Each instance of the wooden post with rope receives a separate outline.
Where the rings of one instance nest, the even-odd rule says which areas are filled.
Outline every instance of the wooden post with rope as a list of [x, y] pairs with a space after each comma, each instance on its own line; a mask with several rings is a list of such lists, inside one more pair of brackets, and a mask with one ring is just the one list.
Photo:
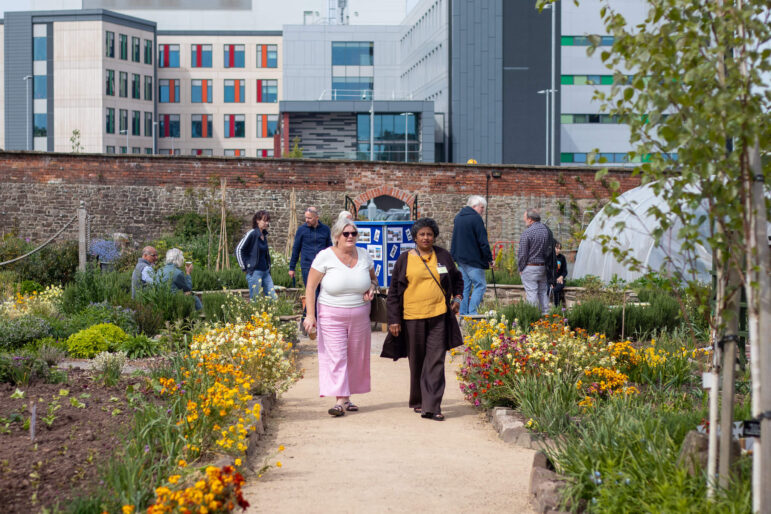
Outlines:
[[226, 180], [223, 176], [220, 181], [221, 189], [221, 215], [219, 241], [218, 242], [217, 258], [215, 266], [215, 270], [219, 271], [220, 270], [230, 268], [228, 248], [227, 221], [226, 196]]
[[289, 214], [287, 238], [284, 252], [287, 259], [291, 259], [291, 253], [297, 228], [296, 198], [295, 189], [292, 187], [289, 204]]

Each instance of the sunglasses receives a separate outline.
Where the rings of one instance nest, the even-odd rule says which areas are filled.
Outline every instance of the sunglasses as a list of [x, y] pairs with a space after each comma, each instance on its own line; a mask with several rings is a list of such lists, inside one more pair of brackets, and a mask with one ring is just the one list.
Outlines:
[[351, 237], [351, 236], [355, 237], [359, 234], [358, 233], [357, 231], [343, 231], [342, 234], [345, 238]]

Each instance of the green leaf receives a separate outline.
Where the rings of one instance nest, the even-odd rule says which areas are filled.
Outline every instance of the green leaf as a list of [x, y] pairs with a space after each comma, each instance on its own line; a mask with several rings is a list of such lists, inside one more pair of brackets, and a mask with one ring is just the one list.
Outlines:
[[15, 392], [10, 396], [13, 399], [23, 399], [25, 395], [25, 392], [20, 390], [21, 389], [16, 388]]

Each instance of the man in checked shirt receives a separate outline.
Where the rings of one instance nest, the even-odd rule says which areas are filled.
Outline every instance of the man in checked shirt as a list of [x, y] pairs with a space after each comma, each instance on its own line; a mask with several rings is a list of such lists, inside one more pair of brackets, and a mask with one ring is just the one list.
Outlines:
[[518, 267], [526, 295], [526, 301], [539, 307], [543, 315], [550, 309], [548, 295], [548, 286], [545, 263], [545, 252], [551, 238], [550, 230], [540, 222], [541, 218], [538, 210], [529, 207], [524, 214], [524, 220], [527, 227], [520, 237], [518, 252]]

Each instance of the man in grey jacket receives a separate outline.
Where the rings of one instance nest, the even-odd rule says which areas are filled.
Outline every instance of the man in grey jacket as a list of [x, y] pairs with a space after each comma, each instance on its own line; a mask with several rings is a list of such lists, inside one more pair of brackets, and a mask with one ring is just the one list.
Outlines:
[[136, 297], [136, 291], [145, 285], [152, 284], [154, 280], [154, 271], [153, 266], [158, 259], [158, 254], [156, 249], [151, 246], [146, 246], [142, 251], [142, 257], [138, 261], [132, 274], [131, 289], [132, 298]]

